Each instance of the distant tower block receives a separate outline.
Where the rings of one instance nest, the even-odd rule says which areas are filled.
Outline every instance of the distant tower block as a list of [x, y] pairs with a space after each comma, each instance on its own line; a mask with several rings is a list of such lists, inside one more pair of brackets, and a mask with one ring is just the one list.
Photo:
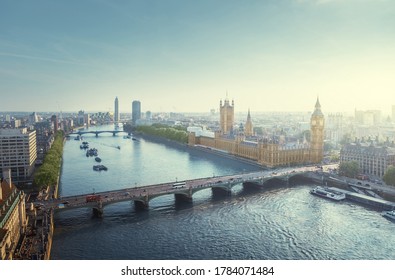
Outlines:
[[132, 124], [135, 125], [141, 118], [141, 102], [137, 100], [136, 100], [132, 102]]
[[120, 120], [119, 105], [118, 97], [115, 98], [114, 107], [114, 122], [119, 122]]
[[233, 132], [234, 116], [234, 102], [232, 99], [232, 104], [230, 105], [229, 101], [226, 97], [223, 105], [221, 99], [220, 103], [220, 127], [222, 134], [230, 134]]

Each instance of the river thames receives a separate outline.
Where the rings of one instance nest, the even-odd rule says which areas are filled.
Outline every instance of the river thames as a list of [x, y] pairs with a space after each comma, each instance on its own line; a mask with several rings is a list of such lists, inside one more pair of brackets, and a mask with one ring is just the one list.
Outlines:
[[[209, 189], [194, 193], [192, 204], [176, 204], [172, 195], [151, 199], [148, 211], [135, 211], [133, 202], [124, 202], [105, 206], [103, 218], [97, 218], [92, 215], [92, 209], [84, 208], [55, 213], [55, 230], [51, 258], [56, 259], [90, 259], [94, 260], [147, 259], [278, 259], [286, 260], [371, 259], [395, 259], [394, 223], [382, 217], [378, 211], [347, 201], [337, 203], [308, 194], [313, 185], [301, 184], [293, 187], [279, 186], [253, 192], [246, 192], [240, 184], [234, 187], [230, 196], [214, 197]], [[60, 188], [60, 196], [89, 193], [142, 185], [259, 170], [258, 167], [181, 146], [158, 143], [140, 138], [136, 141], [124, 139], [123, 135], [102, 134], [97, 137], [92, 134], [83, 138], [90, 146], [98, 149], [102, 164], [108, 167], [108, 171], [93, 171], [92, 166], [96, 164], [93, 158], [85, 156], [85, 151], [80, 149], [81, 142], [71, 138], [65, 143]], [[114, 130], [112, 126], [97, 128]]]

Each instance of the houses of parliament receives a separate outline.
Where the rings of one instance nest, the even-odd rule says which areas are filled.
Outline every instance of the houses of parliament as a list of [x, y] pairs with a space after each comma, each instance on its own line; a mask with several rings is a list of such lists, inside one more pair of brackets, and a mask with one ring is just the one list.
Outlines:
[[233, 129], [234, 119], [234, 100], [231, 104], [227, 98], [224, 102], [220, 101], [220, 129], [210, 135], [202, 133], [194, 132], [189, 132], [188, 144], [192, 146], [196, 145], [222, 151], [232, 155], [248, 159], [256, 162], [263, 166], [271, 167], [315, 163], [320, 163], [323, 159], [324, 129], [324, 125], [325, 121], [318, 98], [317, 99], [314, 111], [310, 120], [310, 128], [311, 136], [309, 142], [305, 141], [302, 143], [281, 143], [277, 140], [273, 138], [260, 138], [254, 136], [250, 112], [248, 112], [247, 120], [243, 130], [235, 133]]

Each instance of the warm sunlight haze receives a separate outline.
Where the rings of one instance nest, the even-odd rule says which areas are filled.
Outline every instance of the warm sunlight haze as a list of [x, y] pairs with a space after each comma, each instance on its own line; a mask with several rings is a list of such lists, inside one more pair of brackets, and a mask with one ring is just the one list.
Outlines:
[[389, 112], [395, 90], [394, 76], [395, 70], [394, 1], [376, 0], [322, 0], [246, 1], [242, 4], [238, 1], [112, 1], [108, 0], [94, 1], [9, 1], [0, 3], [0, 90], [3, 104], [15, 111], [108, 111], [115, 95], [121, 100], [120, 112], [130, 112], [132, 99], [142, 100], [144, 110], [174, 112], [208, 112], [226, 93], [238, 103], [235, 111], [311, 111], [311, 100], [319, 96], [327, 112], [349, 112], [374, 109]]

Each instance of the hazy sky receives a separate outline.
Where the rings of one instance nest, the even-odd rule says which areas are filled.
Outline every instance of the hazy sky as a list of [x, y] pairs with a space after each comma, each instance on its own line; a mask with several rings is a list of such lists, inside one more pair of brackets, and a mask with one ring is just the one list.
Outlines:
[[302, 111], [312, 111], [318, 95], [324, 112], [376, 109], [388, 111], [395, 102], [395, 1], [389, 0], [151, 0], [0, 0], [0, 111], [113, 111], [115, 96], [119, 98], [121, 112], [130, 112], [132, 100], [140, 100], [144, 111], [208, 112], [211, 108], [218, 109], [220, 99], [226, 98], [226, 91], [230, 99], [234, 99], [236, 111]]

